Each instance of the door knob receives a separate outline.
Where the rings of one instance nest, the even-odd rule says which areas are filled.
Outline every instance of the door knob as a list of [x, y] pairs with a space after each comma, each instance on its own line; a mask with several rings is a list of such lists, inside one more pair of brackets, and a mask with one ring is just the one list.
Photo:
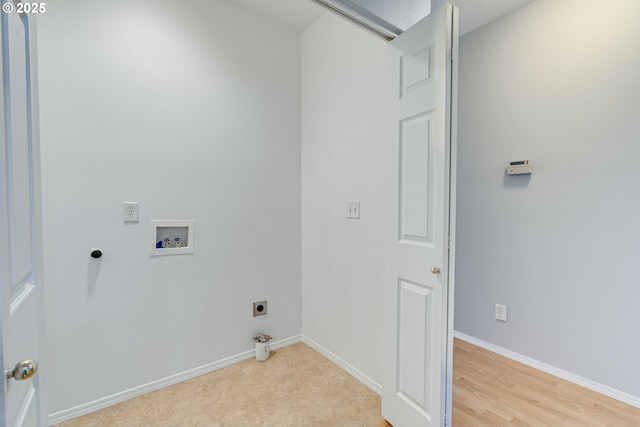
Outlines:
[[37, 362], [33, 360], [23, 360], [15, 365], [14, 370], [6, 370], [5, 374], [8, 379], [12, 378], [19, 381], [26, 380], [30, 378], [37, 372], [38, 366]]
[[438, 274], [440, 273], [440, 269], [437, 267], [432, 267], [431, 269], [431, 273], [434, 274]]

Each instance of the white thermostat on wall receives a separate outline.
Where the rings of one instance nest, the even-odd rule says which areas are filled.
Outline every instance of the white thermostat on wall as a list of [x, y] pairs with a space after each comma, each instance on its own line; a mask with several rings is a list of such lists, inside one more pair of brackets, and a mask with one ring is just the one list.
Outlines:
[[506, 170], [507, 175], [532, 174], [532, 160], [521, 160], [519, 161], [514, 161], [510, 162]]

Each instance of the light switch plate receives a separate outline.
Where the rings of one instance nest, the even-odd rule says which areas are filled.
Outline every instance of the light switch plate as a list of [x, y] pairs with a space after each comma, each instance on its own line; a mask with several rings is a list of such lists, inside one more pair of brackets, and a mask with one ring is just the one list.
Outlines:
[[348, 219], [360, 219], [360, 201], [358, 200], [348, 200], [347, 203], [347, 210], [346, 214]]

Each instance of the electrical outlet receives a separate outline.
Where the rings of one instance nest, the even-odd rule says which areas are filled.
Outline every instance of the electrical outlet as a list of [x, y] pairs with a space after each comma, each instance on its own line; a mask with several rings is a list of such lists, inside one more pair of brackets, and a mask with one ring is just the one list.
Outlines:
[[507, 307], [506, 305], [496, 304], [495, 307], [495, 319], [505, 322], [507, 322]]
[[123, 218], [124, 222], [139, 222], [139, 202], [124, 202]]
[[347, 203], [347, 218], [350, 219], [359, 219], [360, 217], [360, 201], [358, 200], [348, 200]]
[[263, 300], [263, 301], [254, 302], [253, 305], [253, 317], [265, 315], [267, 314], [267, 300]]

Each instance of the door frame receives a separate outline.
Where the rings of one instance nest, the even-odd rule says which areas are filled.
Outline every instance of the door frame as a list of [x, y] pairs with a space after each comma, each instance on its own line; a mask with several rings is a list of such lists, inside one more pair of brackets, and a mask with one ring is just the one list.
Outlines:
[[449, 150], [447, 150], [449, 169], [449, 205], [446, 219], [448, 223], [449, 241], [447, 299], [446, 357], [445, 414], [445, 427], [452, 426], [453, 390], [453, 364], [454, 322], [455, 278], [456, 207], [457, 203], [457, 170], [458, 98], [458, 70], [459, 38], [459, 11], [458, 7], [453, 7], [452, 20], [449, 24], [452, 37], [450, 49], [450, 73], [451, 79], [448, 83], [447, 111], [450, 116], [450, 127], [446, 130], [449, 143]]

